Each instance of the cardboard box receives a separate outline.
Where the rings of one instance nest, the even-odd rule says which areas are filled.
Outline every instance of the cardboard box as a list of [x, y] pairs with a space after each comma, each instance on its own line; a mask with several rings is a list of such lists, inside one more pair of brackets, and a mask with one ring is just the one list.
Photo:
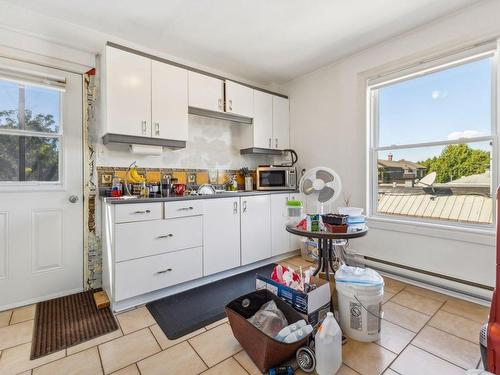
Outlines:
[[323, 320], [330, 308], [331, 293], [330, 288], [330, 284], [325, 280], [315, 277], [311, 277], [311, 283], [318, 285], [318, 287], [308, 293], [300, 292], [260, 275], [257, 275], [256, 282], [256, 289], [266, 289], [276, 295], [291, 306], [297, 311], [314, 327]]

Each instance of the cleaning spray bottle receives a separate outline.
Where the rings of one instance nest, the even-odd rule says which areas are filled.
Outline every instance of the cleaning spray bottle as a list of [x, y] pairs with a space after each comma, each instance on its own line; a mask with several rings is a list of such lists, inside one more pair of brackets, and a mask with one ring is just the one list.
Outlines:
[[332, 313], [328, 312], [326, 317], [321, 324], [316, 334], [315, 338], [316, 368], [316, 372], [320, 375], [328, 375], [335, 374], [341, 366], [342, 362], [342, 333], [340, 328]]

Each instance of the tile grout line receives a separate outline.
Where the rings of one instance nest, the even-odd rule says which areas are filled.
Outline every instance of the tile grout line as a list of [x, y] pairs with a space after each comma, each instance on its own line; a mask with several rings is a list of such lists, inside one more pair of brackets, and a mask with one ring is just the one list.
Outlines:
[[147, 328], [153, 337], [160, 349], [160, 352], [164, 350], [163, 349], [161, 345], [156, 337], [154, 333], [151, 329], [151, 326], [148, 326]]
[[[474, 342], [470, 340], [459, 336], [453, 333], [447, 331], [438, 327], [433, 326], [427, 323], [426, 324], [426, 325], [441, 332], [446, 333], [446, 334], [462, 340], [467, 341], [467, 342], [475, 345], [479, 345], [479, 342]], [[429, 321], [430, 323], [430, 320]]]
[[98, 345], [94, 346], [96, 347], [100, 363], [103, 374], [105, 374], [105, 372], [102, 359], [100, 351]]
[[238, 354], [245, 350], [243, 348], [243, 350], [233, 355], [231, 358], [233, 358], [244, 370], [247, 374], [251, 375], [250, 373], [236, 357], [237, 354]]
[[[207, 370], [211, 368], [204, 360], [189, 341], [190, 340], [186, 340], [187, 343], [195, 353], [200, 359], [207, 368]], [[205, 369], [203, 372], [206, 371]]]

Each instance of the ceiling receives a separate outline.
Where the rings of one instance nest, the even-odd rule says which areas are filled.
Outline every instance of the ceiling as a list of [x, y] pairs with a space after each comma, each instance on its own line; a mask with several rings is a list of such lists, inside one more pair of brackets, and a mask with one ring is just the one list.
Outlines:
[[283, 83], [390, 37], [411, 29], [478, 1], [476, 0], [253, 0], [142, 0], [70, 0], [6, 0], [14, 5], [100, 31], [137, 44], [229, 73], [259, 83]]

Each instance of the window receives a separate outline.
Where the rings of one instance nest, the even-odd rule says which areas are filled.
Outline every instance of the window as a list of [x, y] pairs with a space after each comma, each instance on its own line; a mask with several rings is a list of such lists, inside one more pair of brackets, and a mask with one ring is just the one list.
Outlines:
[[0, 78], [0, 183], [51, 182], [60, 182], [60, 154], [62, 137], [61, 114], [61, 90], [41, 85], [31, 84], [20, 81]]
[[399, 218], [421, 221], [475, 225], [492, 225], [494, 214], [493, 186], [496, 181], [495, 167], [496, 141], [495, 98], [496, 54], [493, 49], [455, 60], [438, 61], [400, 73], [384, 79], [379, 77], [369, 82], [368, 87], [370, 102], [370, 192], [370, 210], [372, 216]]

